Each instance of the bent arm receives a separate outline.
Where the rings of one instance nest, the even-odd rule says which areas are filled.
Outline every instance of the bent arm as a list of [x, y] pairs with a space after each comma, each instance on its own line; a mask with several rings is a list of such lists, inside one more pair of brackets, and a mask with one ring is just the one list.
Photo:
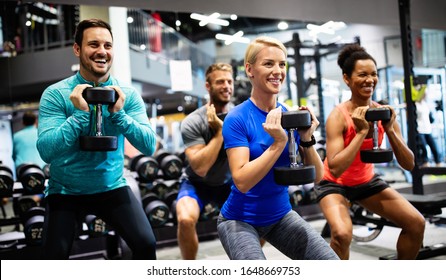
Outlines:
[[322, 162], [321, 158], [317, 152], [314, 145], [313, 146], [304, 148], [302, 147], [298, 148], [303, 156], [305, 166], [306, 165], [314, 165], [316, 173], [315, 180], [315, 184], [319, 183], [323, 176], [324, 172], [323, 162]]
[[55, 159], [68, 152], [72, 149], [74, 145], [83, 131], [88, 129], [89, 117], [89, 113], [81, 110], [75, 109], [72, 115], [67, 118], [70, 110], [71, 102], [64, 99], [58, 91], [45, 91], [42, 96], [40, 103], [39, 110], [38, 139], [36, 145], [41, 157], [45, 162], [50, 163]]
[[230, 168], [234, 183], [240, 192], [245, 193], [249, 191], [253, 187], [272, 169], [276, 161], [277, 161], [286, 145], [286, 141], [281, 142], [275, 142], [259, 157], [249, 162], [249, 147], [239, 147], [227, 149], [227, 154]]
[[185, 149], [185, 153], [189, 162], [190, 166], [195, 173], [201, 177], [205, 177], [210, 169], [213, 165], [217, 159], [220, 151], [223, 144], [223, 137], [220, 129], [208, 143], [207, 145], [203, 144], [199, 144], [191, 146]]
[[326, 144], [327, 154], [326, 156], [328, 165], [330, 172], [333, 176], [338, 177], [342, 175], [354, 161], [356, 155], [360, 150], [362, 144], [367, 134], [367, 130], [362, 130], [358, 132], [348, 146], [344, 147], [345, 144], [343, 134], [345, 125], [343, 116], [341, 111], [334, 109], [327, 120], [326, 127]]
[[125, 136], [132, 145], [142, 153], [149, 156], [154, 153], [156, 145], [156, 135], [149, 121], [142, 98], [138, 95], [135, 94], [133, 99], [129, 97], [126, 101], [124, 108], [115, 113], [110, 114], [109, 118], [113, 124], [118, 127], [119, 131]]
[[391, 120], [386, 123], [384, 121], [382, 124], [384, 128], [390, 144], [392, 148], [394, 154], [400, 166], [406, 170], [410, 171], [414, 168], [415, 162], [413, 153], [407, 145], [403, 138], [399, 125], [396, 121], [396, 116], [395, 112], [392, 107], [387, 105], [386, 107], [391, 110]]

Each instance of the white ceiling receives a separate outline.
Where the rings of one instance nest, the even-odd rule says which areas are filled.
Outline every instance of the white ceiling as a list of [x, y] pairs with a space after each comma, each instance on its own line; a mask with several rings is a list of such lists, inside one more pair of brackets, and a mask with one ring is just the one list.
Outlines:
[[446, 0], [375, 0], [371, 1], [351, 0], [255, 0], [248, 1], [240, 0], [51, 0], [50, 2], [56, 4], [74, 4], [108, 6], [122, 6], [132, 8], [140, 8], [150, 10], [181, 12], [195, 12], [208, 14], [216, 11], [225, 14], [235, 13], [240, 16], [274, 18], [286, 20], [293, 20], [323, 22], [330, 20], [343, 21], [347, 23], [359, 23], [390, 26], [400, 26], [399, 13], [399, 3], [403, 1], [410, 1], [411, 19], [410, 25], [414, 29], [424, 28], [431, 29], [446, 30]]

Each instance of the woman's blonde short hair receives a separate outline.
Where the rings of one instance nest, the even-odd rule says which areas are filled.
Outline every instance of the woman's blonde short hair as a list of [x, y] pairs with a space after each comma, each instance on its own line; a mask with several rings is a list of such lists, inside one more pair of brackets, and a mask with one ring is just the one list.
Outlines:
[[258, 37], [248, 45], [245, 54], [244, 62], [245, 66], [248, 63], [253, 65], [256, 61], [258, 53], [266, 46], [276, 47], [281, 49], [284, 53], [286, 58], [287, 54], [287, 50], [283, 43], [280, 41], [274, 38], [265, 36], [260, 36], [262, 37]]

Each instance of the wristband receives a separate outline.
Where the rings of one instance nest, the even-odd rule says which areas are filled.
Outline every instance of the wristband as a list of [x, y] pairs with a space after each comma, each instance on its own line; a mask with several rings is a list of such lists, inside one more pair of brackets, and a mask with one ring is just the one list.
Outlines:
[[316, 144], [316, 141], [314, 135], [312, 135], [311, 138], [311, 140], [307, 142], [305, 141], [300, 141], [300, 146], [304, 147], [305, 148], [311, 147], [312, 146]]

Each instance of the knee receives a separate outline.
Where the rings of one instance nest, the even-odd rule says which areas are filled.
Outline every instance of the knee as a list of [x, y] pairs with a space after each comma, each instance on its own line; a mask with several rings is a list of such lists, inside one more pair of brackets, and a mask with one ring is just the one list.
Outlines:
[[425, 229], [425, 225], [426, 223], [424, 218], [422, 215], [418, 215], [412, 219], [411, 220], [403, 230], [405, 230], [415, 236], [417, 236], [421, 238], [423, 238]]
[[335, 229], [331, 230], [331, 235], [332, 241], [338, 244], [343, 247], [345, 246], [349, 246], [352, 240], [352, 232], [348, 230], [343, 228], [338, 228], [340, 229]]
[[178, 227], [183, 230], [194, 230], [196, 225], [196, 223], [197, 221], [191, 217], [178, 217]]

